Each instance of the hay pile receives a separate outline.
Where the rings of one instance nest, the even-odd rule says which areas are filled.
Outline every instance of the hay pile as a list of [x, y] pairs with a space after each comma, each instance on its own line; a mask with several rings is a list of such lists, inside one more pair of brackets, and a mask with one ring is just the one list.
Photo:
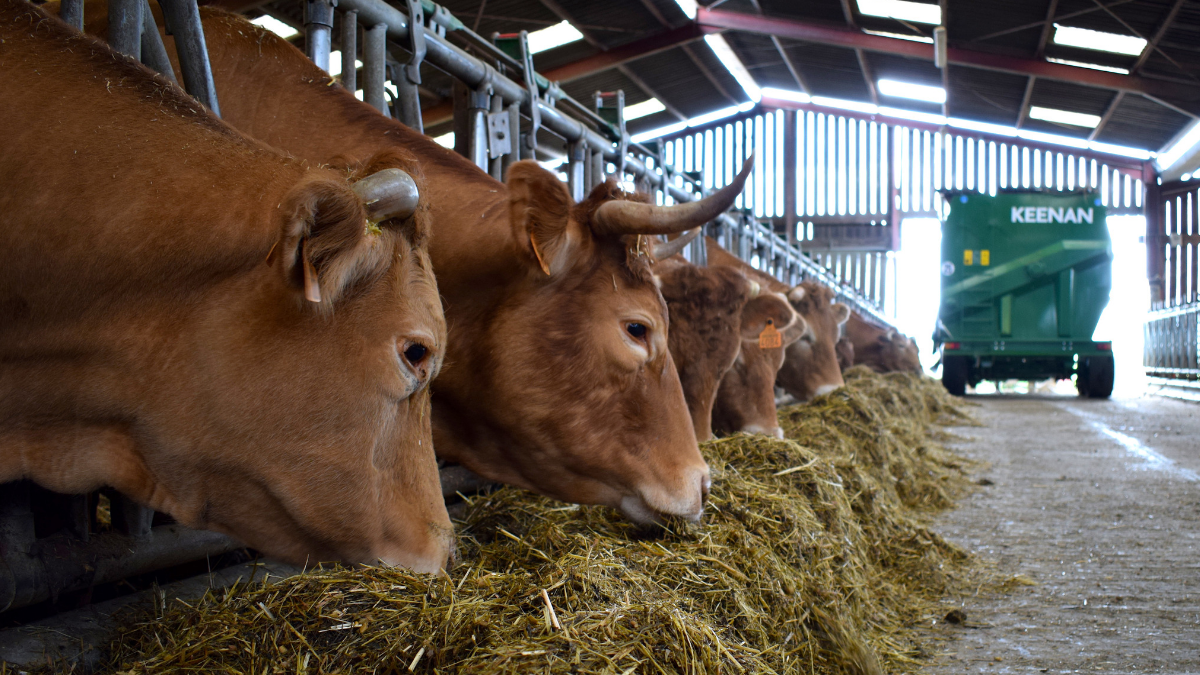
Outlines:
[[253, 673], [441, 672], [446, 673], [875, 673], [913, 670], [922, 654], [910, 628], [932, 616], [934, 601], [953, 583], [952, 572], [969, 563], [966, 556], [915, 520], [910, 505], [926, 509], [947, 504], [958, 460], [930, 442], [924, 427], [955, 412], [938, 384], [911, 376], [880, 376], [856, 373], [844, 390], [780, 412], [793, 441], [739, 435], [703, 446], [715, 478], [709, 514], [700, 526], [678, 526], [670, 531], [637, 529], [606, 508], [569, 506], [510, 488], [472, 499], [459, 526], [462, 563], [446, 578], [424, 577], [393, 569], [324, 569], [272, 584], [221, 591], [192, 604], [168, 600], [155, 616], [138, 618], [114, 645], [109, 669], [127, 673], [163, 673], [184, 670]]

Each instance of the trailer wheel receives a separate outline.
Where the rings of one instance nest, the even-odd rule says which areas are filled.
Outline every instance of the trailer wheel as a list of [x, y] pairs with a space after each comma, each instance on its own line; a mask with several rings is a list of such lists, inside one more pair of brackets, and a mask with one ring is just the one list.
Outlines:
[[1113, 356], [1092, 356], [1085, 359], [1081, 366], [1077, 382], [1077, 388], [1081, 396], [1086, 396], [1090, 398], [1109, 398], [1113, 391], [1115, 375], [1115, 365]]
[[966, 391], [968, 366], [966, 357], [960, 356], [944, 356], [942, 366], [942, 383], [949, 393], [956, 396], [964, 396]]

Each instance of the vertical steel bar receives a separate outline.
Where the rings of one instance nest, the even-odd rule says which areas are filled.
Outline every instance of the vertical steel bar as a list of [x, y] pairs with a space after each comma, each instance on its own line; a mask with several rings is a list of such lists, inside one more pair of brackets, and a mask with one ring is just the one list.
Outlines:
[[469, 97], [470, 103], [468, 110], [469, 140], [469, 159], [484, 171], [489, 172], [490, 168], [488, 147], [487, 104], [490, 98], [477, 92], [472, 92]]
[[[504, 155], [495, 155], [494, 157], [490, 147], [491, 139], [491, 130], [489, 125], [487, 140], [489, 144], [488, 158], [489, 158], [488, 170], [491, 175], [498, 180], [503, 180], [504, 160]], [[503, 109], [503, 99], [499, 96], [491, 97], [490, 113], [500, 113]], [[419, 119], [419, 106], [417, 109], [417, 116]], [[403, 74], [400, 79], [404, 79]]]
[[60, 18], [68, 25], [73, 27], [77, 30], [82, 31], [84, 20], [84, 4], [83, 0], [62, 0], [60, 7]]
[[386, 77], [386, 40], [387, 24], [377, 24], [364, 30], [363, 51], [363, 81], [364, 101], [378, 110], [386, 116], [388, 116], [384, 85]]
[[[572, 199], [576, 202], [583, 201], [585, 194], [585, 185], [586, 143], [577, 141], [568, 144], [568, 184]], [[664, 171], [664, 182], [667, 176]]]
[[164, 15], [167, 32], [175, 37], [175, 46], [186, 91], [205, 105], [216, 115], [220, 116], [218, 101], [212, 76], [208, 55], [196, 0], [158, 0]]
[[353, 94], [357, 89], [357, 63], [358, 41], [358, 12], [353, 10], [341, 13], [341, 51], [342, 55], [341, 76], [343, 87]]
[[508, 168], [516, 161], [520, 159], [520, 150], [522, 146], [520, 142], [520, 103], [514, 103], [507, 106], [509, 123], [510, 152], [502, 157], [503, 164], [501, 180], [507, 175]]
[[143, 20], [142, 16], [144, 4], [144, 0], [110, 0], [108, 8], [109, 29], [108, 33], [109, 43], [114, 50], [138, 60], [141, 58], [141, 36]]
[[173, 82], [177, 82], [173, 68], [165, 48], [148, 1], [142, 0], [142, 15], [141, 50], [143, 63], [155, 70]]
[[783, 120], [783, 199], [784, 209], [783, 220], [786, 233], [786, 240], [789, 245], [797, 245], [796, 229], [798, 221], [797, 208], [798, 175], [797, 168], [797, 149], [798, 145], [796, 118], [796, 112], [792, 110], [785, 110]]
[[599, 152], [592, 152], [591, 159], [591, 163], [590, 178], [588, 186], [589, 192], [597, 185], [604, 182], [606, 178], [606, 162], [603, 153]]
[[334, 7], [332, 0], [308, 0], [305, 4], [305, 34], [306, 38], [305, 47], [306, 55], [322, 70], [329, 71]]

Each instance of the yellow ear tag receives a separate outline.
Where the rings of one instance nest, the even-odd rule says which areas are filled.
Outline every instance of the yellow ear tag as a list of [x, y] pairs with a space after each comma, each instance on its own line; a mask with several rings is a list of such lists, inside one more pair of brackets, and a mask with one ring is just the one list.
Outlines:
[[773, 319], [768, 319], [766, 326], [757, 339], [760, 349], [770, 349], [782, 347], [782, 335], [774, 326]]
[[541, 269], [547, 276], [551, 275], [550, 269], [544, 261], [535, 238], [530, 234], [530, 240], [531, 246]]

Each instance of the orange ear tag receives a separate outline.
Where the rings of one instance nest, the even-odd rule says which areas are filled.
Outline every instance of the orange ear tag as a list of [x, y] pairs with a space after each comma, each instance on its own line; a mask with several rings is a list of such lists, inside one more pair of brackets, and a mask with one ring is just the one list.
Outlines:
[[757, 339], [760, 349], [770, 349], [782, 347], [782, 335], [774, 326], [773, 319], [768, 319], [766, 326]]

